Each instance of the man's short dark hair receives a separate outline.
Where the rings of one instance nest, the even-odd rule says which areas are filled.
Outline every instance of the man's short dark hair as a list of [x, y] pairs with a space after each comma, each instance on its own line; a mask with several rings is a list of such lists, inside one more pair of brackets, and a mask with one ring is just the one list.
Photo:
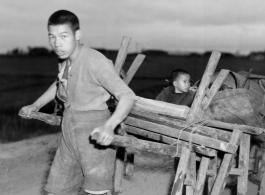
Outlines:
[[186, 71], [182, 69], [176, 69], [172, 71], [170, 75], [169, 82], [170, 85], [173, 85], [173, 83], [180, 75], [184, 74], [188, 74], [188, 75], [190, 74]]
[[69, 24], [73, 31], [74, 32], [75, 32], [80, 29], [79, 21], [77, 16], [73, 13], [69, 11], [65, 10], [58, 10], [51, 15], [48, 20], [48, 26], [51, 25], [58, 25]]

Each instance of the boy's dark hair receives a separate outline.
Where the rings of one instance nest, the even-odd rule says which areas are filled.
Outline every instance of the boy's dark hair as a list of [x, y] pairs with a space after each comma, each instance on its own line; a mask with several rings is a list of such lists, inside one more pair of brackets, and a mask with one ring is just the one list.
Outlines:
[[170, 85], [173, 85], [173, 83], [180, 75], [185, 74], [190, 74], [188, 72], [182, 69], [176, 69], [172, 71], [170, 75], [170, 77], [168, 81]]
[[69, 24], [73, 31], [74, 32], [75, 32], [80, 29], [79, 21], [77, 16], [73, 13], [69, 11], [65, 10], [58, 10], [51, 15], [48, 20], [48, 26], [51, 25], [58, 25]]

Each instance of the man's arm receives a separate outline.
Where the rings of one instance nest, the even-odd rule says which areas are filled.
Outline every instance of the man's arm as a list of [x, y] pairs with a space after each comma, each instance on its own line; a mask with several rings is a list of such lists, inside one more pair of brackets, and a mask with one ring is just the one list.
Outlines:
[[121, 98], [120, 101], [119, 101], [115, 111], [110, 118], [106, 121], [105, 125], [95, 128], [91, 134], [92, 135], [97, 132], [99, 133], [99, 137], [97, 139], [97, 143], [103, 145], [109, 145], [112, 141], [114, 137], [114, 131], [117, 126], [118, 125], [125, 119], [130, 112], [133, 106], [134, 106], [135, 100], [133, 99], [125, 98]]
[[57, 88], [56, 83], [55, 81], [44, 93], [44, 94], [39, 97], [33, 104], [26, 106], [22, 107], [21, 109], [26, 115], [28, 119], [32, 111], [37, 111], [42, 107], [51, 101], [55, 98]]

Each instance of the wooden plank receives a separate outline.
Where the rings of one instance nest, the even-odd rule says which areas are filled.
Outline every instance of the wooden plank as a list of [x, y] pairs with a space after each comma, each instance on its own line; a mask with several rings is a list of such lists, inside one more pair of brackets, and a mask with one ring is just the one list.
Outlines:
[[[214, 137], [220, 140], [229, 142], [230, 139], [232, 134], [230, 131], [233, 131], [233, 129], [237, 129], [240, 130], [245, 133], [258, 135], [264, 133], [265, 133], [265, 129], [263, 128], [255, 127], [246, 125], [238, 124], [233, 124], [215, 120], [207, 120], [207, 123], [203, 126], [195, 124], [191, 127], [187, 128], [187, 130], [194, 131], [197, 133], [208, 136], [213, 137]], [[132, 110], [129, 116], [131, 117], [142, 118], [143, 120], [147, 120], [151, 121], [168, 126], [173, 126], [180, 129], [187, 126], [186, 122], [178, 118], [176, 118], [169, 116], [162, 115], [159, 113], [155, 113], [144, 111], [140, 111]], [[225, 130], [229, 130], [229, 132], [227, 131]], [[215, 127], [213, 128], [210, 127]]]
[[229, 175], [243, 176], [244, 174], [244, 170], [242, 169], [235, 168], [231, 168]]
[[[126, 152], [124, 148], [117, 148], [117, 155], [115, 163], [114, 180], [114, 184], [113, 189], [114, 187], [114, 192], [119, 193], [122, 191], [122, 186], [121, 188], [122, 183], [124, 167], [124, 162], [126, 154]], [[120, 73], [124, 64], [126, 57], [127, 57], [128, 49], [131, 39], [130, 37], [123, 37], [118, 54], [114, 65], [114, 68], [117, 74], [120, 75]]]
[[113, 185], [113, 189], [115, 193], [121, 193], [122, 191], [122, 183], [124, 171], [124, 165], [125, 155], [126, 153], [124, 148], [120, 147], [118, 149], [117, 147], [117, 152], [115, 164], [114, 177]]
[[[125, 162], [126, 157], [127, 153], [128, 152], [124, 149], [126, 148], [118, 147], [116, 149], [116, 156], [114, 168], [114, 172], [113, 187], [113, 192], [117, 194], [122, 192], [122, 184], [124, 172]], [[121, 130], [119, 131], [121, 135], [121, 136], [125, 136], [127, 132], [123, 131], [123, 129], [124, 124], [122, 122], [118, 127], [117, 129]], [[93, 135], [91, 137], [93, 140]], [[98, 136], [98, 134], [94, 135], [97, 136]]]
[[[133, 152], [132, 152], [129, 150], [125, 148], [125, 155], [124, 159], [125, 162], [124, 167], [125, 165], [124, 172], [125, 170], [125, 175], [130, 176], [134, 175], [133, 174], [134, 168], [134, 156]], [[125, 130], [125, 126], [126, 126], [123, 122], [120, 124], [120, 128], [117, 128], [117, 133], [122, 136], [128, 136], [127, 132]]]
[[134, 118], [129, 117], [128, 116], [124, 122], [124, 123], [133, 126], [149, 130], [149, 131], [157, 133], [175, 138], [179, 138], [182, 140], [189, 141], [191, 135], [192, 137], [192, 142], [201, 145], [215, 149], [234, 154], [237, 150], [238, 146], [230, 143], [225, 142], [212, 138], [196, 134], [196, 135], [191, 134], [190, 132], [182, 131], [178, 130], [178, 129], [162, 125]]
[[207, 185], [208, 189], [207, 194], [210, 194], [211, 191], [215, 180], [217, 175], [217, 156], [213, 158], [210, 161], [208, 171], [212, 172], [210, 173], [212, 174], [208, 176], [208, 187]]
[[[218, 128], [227, 130], [232, 131], [233, 129], [237, 129], [240, 130], [245, 133], [258, 135], [264, 133], [265, 133], [265, 129], [262, 128], [245, 125], [237, 124], [226, 123], [221, 121], [213, 120], [207, 120], [206, 126]], [[164, 116], [158, 115], [155, 113], [143, 112], [135, 111], [135, 110], [130, 113], [137, 115], [138, 116], [143, 116], [147, 118], [150, 118], [157, 121], [159, 124], [159, 122], [166, 123], [183, 127], [187, 125], [187, 123], [183, 121], [179, 120], [175, 118], [171, 118]], [[44, 113], [38, 112], [32, 112], [30, 116], [30, 118], [31, 118], [43, 121], [51, 125], [61, 125], [62, 117]], [[222, 131], [217, 130], [213, 128], [205, 128], [201, 127], [197, 132], [208, 132], [205, 134], [211, 134], [213, 135], [218, 139], [225, 141], [229, 141], [230, 138], [232, 134], [230, 132]], [[23, 113], [20, 110], [19, 115], [25, 117]], [[198, 126], [196, 124], [192, 126], [194, 127]], [[193, 130], [195, 129], [190, 129]]]
[[[189, 124], [182, 120], [174, 118], [161, 115], [157, 113], [143, 112], [132, 110], [130, 115], [129, 113], [129, 117], [138, 118], [144, 120], [153, 122], [159, 124], [176, 128], [177, 129], [181, 129], [185, 127], [187, 131], [192, 131], [196, 134], [204, 135], [206, 136], [215, 138], [224, 141], [229, 142], [229, 141], [231, 137], [232, 133], [228, 131], [221, 131], [218, 129], [200, 125], [198, 124], [189, 125]], [[207, 124], [208, 120], [207, 120], [205, 125]]]
[[[210, 131], [214, 134], [216, 134], [217, 138], [224, 141], [229, 141], [232, 134], [231, 132], [221, 131], [223, 133], [218, 133], [220, 132], [218, 129], [225, 130], [233, 131], [233, 129], [237, 129], [240, 130], [245, 133], [258, 135], [264, 133], [265, 133], [265, 129], [263, 128], [255, 127], [246, 125], [238, 124], [233, 124], [215, 120], [207, 120], [207, 123], [205, 123], [205, 126], [211, 127], [215, 127], [214, 128], [207, 129], [208, 133]], [[153, 113], [145, 111], [140, 111], [132, 110], [130, 115], [133, 116], [137, 116], [157, 121], [179, 126], [187, 126], [187, 122], [175, 117], [171, 116], [167, 116], [160, 113]], [[197, 126], [196, 124], [192, 126]]]
[[187, 116], [190, 110], [190, 109], [188, 106], [180, 105], [173, 104], [156, 100], [154, 100], [137, 96], [137, 98], [134, 106], [132, 109], [132, 110], [141, 111], [148, 111], [154, 113], [158, 113], [176, 117], [183, 119], [186, 119]]
[[220, 52], [214, 51], [211, 55], [208, 63], [205, 70], [201, 81], [197, 91], [187, 119], [188, 124], [189, 123], [198, 120], [196, 117], [196, 114], [200, 111], [201, 107], [200, 106], [203, 99], [205, 95], [207, 89], [210, 83], [211, 78], [216, 68], [220, 58], [221, 54]]
[[204, 190], [205, 183], [206, 177], [207, 172], [210, 160], [210, 159], [206, 157], [202, 157], [200, 164], [199, 171], [198, 173], [196, 185], [194, 195], [202, 195]]
[[131, 38], [129, 37], [124, 36], [121, 43], [120, 47], [115, 63], [114, 67], [117, 74], [119, 75], [120, 71], [121, 71], [124, 64], [125, 60], [127, 56], [129, 44], [130, 44]]
[[[147, 138], [164, 143], [166, 143], [175, 146], [177, 142], [179, 151], [177, 153], [179, 154], [181, 151], [182, 147], [189, 147], [189, 143], [177, 139], [171, 138], [173, 137], [164, 136], [160, 134], [152, 132], [135, 127], [127, 125], [125, 125], [125, 128], [126, 132], [136, 135], [139, 135], [144, 137]], [[214, 157], [216, 156], [216, 150], [204, 147], [203, 147], [199, 145], [192, 144], [191, 146], [191, 150], [197, 153], [201, 154], [205, 156]]]
[[251, 73], [249, 77], [251, 79], [265, 79], [265, 75], [259, 75]]
[[237, 193], [241, 195], [246, 195], [247, 193], [248, 180], [249, 162], [250, 143], [250, 135], [244, 134], [241, 139], [240, 141], [239, 154], [239, 166], [238, 168], [243, 171], [243, 175], [239, 176], [238, 178], [237, 189]]
[[182, 195], [183, 190], [183, 186], [186, 175], [188, 162], [190, 154], [190, 150], [188, 148], [184, 147], [182, 149], [181, 155], [178, 166], [177, 170], [173, 184], [172, 191], [171, 190], [171, 195]]
[[186, 180], [189, 180], [190, 181], [190, 185], [186, 185], [186, 195], [192, 195], [194, 194], [194, 190], [196, 183], [196, 154], [193, 152], [190, 153], [189, 163], [187, 171]]
[[141, 54], [138, 54], [134, 61], [127, 72], [126, 78], [125, 76], [124, 79], [123, 79], [126, 84], [128, 85], [132, 79], [138, 69], [142, 63], [145, 58], [145, 55]]
[[[111, 145], [115, 145], [115, 146], [127, 148], [132, 152], [141, 151], [145, 152], [149, 152], [157, 154], [165, 155], [173, 157], [179, 157], [181, 156], [181, 152], [179, 152], [178, 147], [160, 143], [156, 142], [149, 141], [145, 140], [138, 139], [133, 136], [123, 136], [115, 135], [113, 140], [111, 143]], [[92, 140], [97, 140], [99, 136], [99, 133], [97, 132], [92, 135]]]
[[232, 131], [233, 129], [237, 129], [240, 130], [245, 133], [250, 134], [258, 135], [264, 133], [265, 133], [265, 129], [263, 128], [255, 127], [246, 125], [238, 124], [233, 124], [220, 121], [214, 120], [209, 120], [207, 124], [205, 125], [208, 126], [217, 128], [226, 129]]
[[[243, 170], [241, 169], [232, 167], [229, 173], [229, 175], [231, 175], [242, 176], [243, 174]], [[212, 169], [210, 169], [210, 165], [209, 164], [209, 168], [207, 172], [207, 175], [211, 177], [215, 175], [217, 173]], [[216, 163], [218, 168], [219, 165], [220, 167], [220, 163]], [[210, 163], [211, 165], [211, 160]]]
[[[62, 117], [49, 114], [38, 112], [31, 112], [30, 117], [29, 115], [29, 119], [36, 119], [44, 122], [50, 125], [55, 125], [60, 126], [62, 122]], [[18, 115], [22, 117], [26, 117], [25, 113], [21, 112], [23, 111], [21, 109], [18, 114]]]
[[133, 154], [130, 150], [126, 150], [127, 155], [126, 156], [125, 171], [125, 175], [130, 176], [132, 176], [134, 171], [134, 152]]
[[121, 77], [124, 81], [124, 77], [125, 78], [128, 76], [126, 72], [122, 69], [121, 68], [120, 75]]
[[[211, 192], [211, 195], [214, 195], [221, 194], [224, 188], [226, 183], [226, 179], [228, 176], [231, 170], [232, 165], [231, 161], [233, 156], [232, 154], [225, 154], [218, 172], [213, 188]], [[238, 144], [238, 143], [241, 138], [242, 132], [239, 130], [235, 129], [233, 132], [230, 142], [232, 144]]]
[[218, 90], [219, 90], [223, 83], [226, 79], [230, 71], [225, 69], [222, 69], [213, 83], [207, 95], [207, 98], [206, 96], [204, 97], [202, 102], [201, 105], [202, 109], [201, 107], [201, 112], [204, 113], [205, 111], [209, 106]]

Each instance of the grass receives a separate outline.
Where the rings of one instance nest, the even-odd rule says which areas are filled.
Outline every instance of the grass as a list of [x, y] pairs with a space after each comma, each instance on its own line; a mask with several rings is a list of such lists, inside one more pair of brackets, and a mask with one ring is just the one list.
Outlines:
[[[57, 133], [61, 129], [58, 127], [49, 126], [42, 121], [21, 119], [18, 114], [21, 107], [32, 103], [44, 92], [55, 79], [58, 70], [57, 63], [57, 59], [55, 56], [45, 57], [6, 57], [0, 56], [0, 66], [1, 70], [0, 75], [0, 102], [1, 106], [0, 113], [0, 142], [7, 142], [16, 141], [49, 133]], [[196, 81], [202, 76], [210, 56], [204, 57], [196, 56], [192, 57], [184, 56], [170, 56], [162, 55], [160, 56], [147, 56], [135, 75], [129, 86], [133, 89], [138, 96], [154, 99], [166, 84], [165, 80], [173, 69], [182, 68], [190, 72], [192, 79]], [[252, 61], [244, 57], [238, 58], [234, 57], [226, 58], [221, 58], [216, 71], [224, 68], [236, 72], [240, 70], [250, 71], [248, 70], [253, 67], [253, 73], [258, 74], [265, 75], [264, 61]], [[39, 111], [49, 113], [53, 113], [54, 103], [51, 102]], [[126, 71], [137, 55], [128, 55], [124, 67]], [[115, 62], [116, 53], [112, 53], [106, 56]]]

